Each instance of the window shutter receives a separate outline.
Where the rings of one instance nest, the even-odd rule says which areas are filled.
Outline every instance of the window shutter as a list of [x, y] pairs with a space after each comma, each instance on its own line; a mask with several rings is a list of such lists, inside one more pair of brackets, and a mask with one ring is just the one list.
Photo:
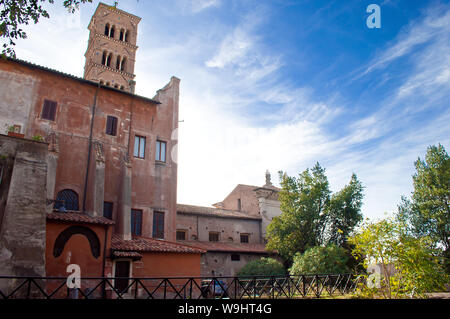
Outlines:
[[56, 110], [57, 103], [53, 101], [50, 101], [50, 118], [53, 122], [55, 120]]
[[117, 133], [117, 124], [118, 120], [116, 117], [112, 116], [107, 116], [106, 130], [106, 134], [115, 136]]
[[112, 129], [115, 136], [117, 133], [117, 125], [118, 119], [115, 117], [113, 117], [112, 124]]
[[44, 100], [44, 103], [41, 116], [42, 119], [45, 119], [53, 121], [55, 120], [57, 103], [53, 101], [48, 100]]

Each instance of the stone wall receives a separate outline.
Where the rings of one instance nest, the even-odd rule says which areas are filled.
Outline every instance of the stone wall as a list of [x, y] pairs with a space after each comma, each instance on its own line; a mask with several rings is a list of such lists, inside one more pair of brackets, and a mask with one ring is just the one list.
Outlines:
[[219, 242], [227, 242], [240, 243], [240, 234], [249, 234], [249, 243], [254, 244], [261, 243], [261, 239], [260, 226], [261, 220], [255, 219], [226, 218], [218, 216], [203, 216], [191, 214], [182, 214], [178, 213], [177, 218], [177, 229], [186, 231], [186, 240], [197, 240], [203, 242], [209, 242], [209, 232], [215, 232], [219, 233]]
[[[201, 275], [205, 277], [210, 276], [224, 277], [231, 276], [236, 276], [239, 270], [249, 262], [256, 259], [260, 259], [261, 257], [265, 257], [265, 255], [259, 254], [240, 253], [224, 252], [209, 252], [202, 255]], [[231, 260], [231, 254], [239, 255], [239, 260]]]
[[[0, 183], [8, 187], [2, 188], [2, 198], [7, 197], [5, 206], [0, 221], [0, 275], [17, 276], [45, 276], [46, 217], [46, 193], [47, 165], [46, 161], [48, 144], [0, 135], [0, 154], [6, 165], [7, 171], [11, 171], [9, 165], [13, 165], [11, 174], [6, 174]], [[3, 280], [0, 284], [0, 289], [4, 289], [8, 283]]]

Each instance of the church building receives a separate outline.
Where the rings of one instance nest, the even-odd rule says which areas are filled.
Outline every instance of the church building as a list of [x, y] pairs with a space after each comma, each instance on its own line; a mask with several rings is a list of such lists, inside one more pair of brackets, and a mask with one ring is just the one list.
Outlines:
[[[147, 277], [200, 276], [201, 255], [205, 250], [176, 242], [177, 163], [171, 154], [176, 154], [177, 143], [173, 133], [178, 127], [179, 88], [180, 80], [174, 77], [151, 98], [135, 94], [134, 70], [137, 45], [137, 26], [141, 18], [100, 2], [88, 27], [90, 32], [83, 78], [71, 75], [26, 61], [10, 58], [0, 60], [0, 108], [2, 122], [13, 128], [22, 137], [9, 137], [15, 139], [35, 140], [48, 144], [44, 165], [46, 171], [44, 184], [45, 195], [34, 200], [41, 201], [46, 208], [30, 212], [34, 220], [46, 220], [45, 223], [30, 222], [30, 227], [35, 226], [32, 247], [27, 256], [32, 259], [15, 264], [17, 259], [7, 257], [12, 247], [0, 247], [0, 265], [9, 272], [0, 275], [67, 276], [67, 265], [74, 264], [80, 265], [82, 277]], [[0, 237], [12, 231], [10, 221], [18, 218], [16, 210], [3, 211], [0, 223]], [[32, 237], [10, 242], [19, 252]], [[128, 280], [115, 280], [117, 290], [127, 289]], [[33, 251], [45, 251], [45, 258], [33, 258]], [[23, 187], [27, 187], [26, 180], [22, 180]], [[13, 151], [8, 151], [11, 157], [15, 156]]]

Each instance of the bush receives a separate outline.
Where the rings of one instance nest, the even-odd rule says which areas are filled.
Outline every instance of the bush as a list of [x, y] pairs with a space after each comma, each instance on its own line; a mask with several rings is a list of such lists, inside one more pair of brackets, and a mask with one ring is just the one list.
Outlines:
[[326, 247], [316, 246], [306, 250], [304, 254], [297, 253], [294, 257], [293, 264], [289, 271], [291, 275], [312, 274], [339, 274], [348, 273], [349, 269], [347, 265], [349, 258], [347, 251], [343, 248], [335, 245], [330, 245]]
[[[390, 298], [401, 298], [418, 296], [425, 297], [426, 293], [443, 290], [450, 279], [448, 275], [446, 275], [440, 250], [435, 248], [433, 240], [427, 236], [416, 238], [409, 235], [404, 223], [387, 218], [377, 222], [366, 222], [358, 233], [348, 240], [354, 245], [354, 253], [365, 256], [362, 262], [367, 269], [372, 265], [376, 265], [377, 271], [367, 276], [367, 285], [360, 286], [360, 294], [364, 296]], [[392, 267], [396, 271], [389, 271]]]
[[240, 277], [247, 276], [266, 276], [285, 275], [286, 271], [283, 265], [278, 261], [272, 258], [266, 258], [264, 257], [258, 260], [254, 260], [248, 263], [236, 274]]

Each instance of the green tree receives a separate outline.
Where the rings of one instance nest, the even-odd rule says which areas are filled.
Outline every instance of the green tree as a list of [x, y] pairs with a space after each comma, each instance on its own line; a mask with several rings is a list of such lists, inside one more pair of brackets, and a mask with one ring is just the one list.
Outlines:
[[303, 253], [297, 253], [294, 258], [293, 264], [289, 271], [290, 275], [313, 274], [340, 274], [347, 273], [351, 270], [347, 266], [349, 258], [347, 251], [343, 248], [335, 245], [330, 245], [325, 247], [319, 246], [310, 248]]
[[241, 268], [237, 275], [240, 277], [253, 276], [266, 276], [285, 275], [286, 271], [283, 265], [278, 261], [272, 258], [264, 257], [263, 258], [251, 261]]
[[370, 274], [370, 268], [380, 268], [378, 273], [367, 276], [367, 284], [361, 286], [361, 294], [372, 297], [396, 298], [416, 295], [420, 296], [437, 289], [443, 289], [448, 280], [442, 265], [439, 253], [433, 246], [429, 237], [416, 238], [409, 235], [403, 223], [388, 218], [375, 223], [367, 221], [358, 233], [348, 240], [355, 246], [353, 253], [357, 256], [366, 256], [361, 262]]
[[281, 185], [282, 189], [279, 194], [280, 206], [282, 214], [274, 218], [267, 228], [268, 248], [275, 250], [283, 257], [287, 265], [291, 264], [296, 253], [302, 254], [309, 248], [317, 246], [326, 246], [329, 242], [344, 246], [346, 239], [353, 229], [362, 219], [360, 211], [363, 196], [362, 192], [363, 188], [354, 173], [349, 184], [336, 194], [331, 195], [328, 180], [322, 167], [317, 163], [312, 169], [306, 169], [296, 178], [280, 172]]
[[299, 252], [303, 253], [307, 249], [322, 244], [326, 218], [325, 217], [325, 208], [330, 199], [330, 193], [328, 181], [324, 170], [318, 162], [312, 169], [307, 169], [300, 174], [298, 178], [290, 177], [286, 174], [280, 171], [280, 176], [282, 189], [279, 194], [280, 207], [282, 212], [280, 216], [274, 218], [267, 228], [268, 240], [267, 245], [269, 249], [277, 250], [280, 255], [288, 261], [292, 261], [295, 253]]
[[339, 246], [345, 245], [346, 240], [355, 227], [363, 220], [363, 216], [361, 210], [363, 195], [363, 187], [355, 174], [352, 174], [350, 182], [340, 191], [332, 195], [331, 199], [327, 207], [326, 213], [327, 219], [327, 239], [328, 243], [333, 243]]
[[[49, 18], [49, 14], [42, 4], [53, 4], [55, 0], [0, 0], [0, 36], [5, 39], [5, 43], [3, 44], [2, 55], [7, 55], [15, 57], [15, 52], [13, 48], [17, 39], [26, 39], [27, 37], [26, 33], [22, 30], [23, 25], [27, 25], [31, 22], [38, 23], [40, 17]], [[74, 13], [80, 4], [81, 3], [92, 2], [92, 0], [64, 0], [63, 5], [69, 12]]]
[[402, 202], [399, 206], [397, 214], [397, 218], [407, 226], [409, 233], [417, 238], [425, 236], [429, 237], [438, 247], [442, 247], [445, 251], [447, 267], [449, 263], [448, 258], [450, 251], [450, 211], [449, 207], [450, 195], [449, 184], [450, 186], [450, 157], [443, 146], [440, 144], [437, 146], [429, 146], [424, 160], [418, 159], [415, 163], [416, 172], [413, 176], [413, 183], [414, 189], [410, 200], [402, 196]]

